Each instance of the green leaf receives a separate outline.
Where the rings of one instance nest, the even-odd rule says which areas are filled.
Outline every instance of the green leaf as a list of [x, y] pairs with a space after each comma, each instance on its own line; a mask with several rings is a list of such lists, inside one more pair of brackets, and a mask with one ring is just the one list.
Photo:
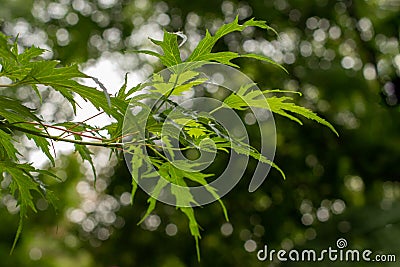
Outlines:
[[159, 179], [151, 195], [153, 195], [147, 201], [149, 204], [148, 208], [145, 214], [142, 218], [138, 223], [138, 225], [142, 223], [153, 211], [155, 208], [157, 201], [157, 199], [156, 199], [160, 194], [162, 189], [168, 185], [168, 181], [165, 179]]
[[245, 55], [241, 55], [238, 57], [247, 58], [252, 58], [258, 60], [263, 61], [267, 63], [271, 64], [281, 69], [287, 73], [289, 72], [283, 66], [278, 63], [267, 57], [262, 55], [252, 54], [243, 54]]
[[259, 152], [253, 147], [249, 145], [239, 141], [233, 141], [230, 143], [231, 147], [236, 153], [241, 154], [248, 156], [250, 156], [255, 159], [263, 163], [265, 163], [276, 169], [281, 175], [285, 180], [287, 178], [281, 168], [278, 166], [272, 161], [267, 158]]
[[[83, 145], [75, 144], [74, 147], [75, 147], [75, 151], [78, 152], [81, 157], [83, 161], [88, 161], [91, 166], [94, 177], [94, 181], [98, 180], [97, 179], [97, 175], [92, 156], [93, 153], [89, 150], [87, 146]], [[77, 138], [75, 139], [79, 140], [82, 138]]]
[[32, 59], [36, 58], [41, 55], [47, 50], [39, 48], [38, 47], [32, 46], [24, 51], [24, 52], [18, 55], [17, 56], [17, 61], [21, 64], [25, 64], [29, 63]]
[[[187, 60], [187, 62], [200, 61], [216, 61], [225, 64], [237, 67], [238, 66], [230, 62], [233, 59], [240, 57], [237, 53], [231, 52], [227, 52], [211, 53], [212, 49], [219, 39], [228, 34], [237, 31], [241, 32], [246, 28], [252, 26], [258, 27], [264, 29], [272, 30], [275, 32], [272, 28], [267, 25], [265, 21], [256, 21], [253, 19], [246, 21], [243, 25], [239, 25], [237, 16], [231, 23], [225, 24], [218, 29], [214, 36], [211, 35], [207, 29], [205, 36], [199, 43]], [[270, 60], [268, 60], [274, 63], [274, 65], [280, 65]], [[266, 61], [266, 57], [261, 60]], [[248, 56], [253, 58], [256, 56]], [[261, 59], [261, 57], [257, 59]]]
[[266, 62], [271, 64], [283, 70], [287, 73], [289, 72], [281, 65], [269, 58], [265, 56], [254, 54], [245, 54], [241, 55], [235, 52], [231, 52], [227, 51], [228, 52], [218, 52], [205, 54], [198, 57], [197, 60], [202, 61], [214, 61], [237, 68], [239, 68], [239, 66], [231, 62], [233, 60], [239, 58], [251, 58]]
[[195, 86], [202, 84], [208, 80], [207, 78], [196, 78], [199, 76], [199, 72], [189, 71], [183, 71], [185, 72], [180, 72], [172, 74], [171, 75], [168, 81], [164, 81], [163, 77], [157, 74], [154, 74], [152, 84], [151, 91], [155, 93], [159, 93], [163, 95], [180, 95], [184, 92], [187, 91]]
[[139, 171], [140, 169], [143, 165], [143, 153], [142, 149], [138, 146], [130, 146], [129, 150], [127, 150], [126, 153], [129, 151], [130, 155], [132, 155], [131, 164], [131, 172], [132, 180], [131, 185], [132, 183], [131, 200], [131, 204], [133, 204], [134, 196], [136, 191], [138, 187], [138, 182], [136, 182], [140, 179], [139, 175]]
[[170, 67], [182, 63], [182, 61], [180, 57], [180, 53], [177, 40], [177, 35], [168, 32], [164, 30], [164, 36], [162, 41], [151, 39], [150, 40], [155, 44], [161, 47], [163, 51], [163, 55], [150, 51], [142, 51], [142, 53], [145, 53], [154, 56], [158, 57], [165, 66]]
[[163, 174], [163, 177], [178, 186], [171, 187], [171, 193], [175, 196], [176, 200], [176, 206], [188, 217], [189, 221], [189, 227], [191, 234], [195, 239], [196, 243], [196, 248], [199, 261], [200, 259], [200, 253], [199, 246], [198, 242], [201, 237], [200, 235], [199, 226], [194, 215], [194, 211], [191, 205], [198, 205], [193, 196], [190, 192], [190, 188], [186, 183], [184, 179], [188, 179], [197, 183], [205, 187], [208, 192], [210, 192], [215, 199], [218, 200], [223, 210], [223, 212], [227, 221], [229, 220], [226, 208], [220, 198], [215, 189], [210, 186], [206, 180], [207, 176], [208, 177], [214, 176], [211, 174], [205, 174], [198, 172], [193, 172], [182, 170], [177, 168], [172, 164], [166, 161], [160, 169], [160, 174]]
[[126, 98], [127, 100], [127, 95], [125, 91], [126, 91], [128, 80], [128, 73], [126, 73], [124, 77], [124, 82], [120, 89], [119, 89], [117, 93], [116, 98], [122, 100], [123, 102]]
[[46, 138], [37, 136], [35, 135], [26, 133], [26, 137], [27, 135], [28, 139], [32, 139], [35, 143], [43, 152], [51, 162], [54, 167], [55, 165], [55, 161], [53, 156], [51, 153], [49, 148], [50, 144], [48, 140]]
[[[9, 38], [2, 33], [0, 31], [0, 63], [3, 65], [6, 60], [16, 60], [16, 58], [14, 54], [10, 51], [10, 46], [8, 42]], [[1, 72], [0, 75], [1, 77]]]
[[[257, 108], [268, 109], [277, 114], [284, 116], [297, 122], [302, 125], [302, 123], [299, 119], [291, 114], [289, 113], [293, 113], [297, 115], [300, 115], [308, 119], [314, 120], [328, 127], [337, 135], [339, 134], [332, 125], [328, 122], [310, 110], [306, 108], [299, 106], [292, 102], [286, 102], [294, 99], [286, 96], [280, 97], [273, 96], [265, 98], [265, 95], [271, 93], [271, 91], [249, 90], [254, 84], [248, 84], [243, 86], [235, 93], [233, 93], [226, 98], [223, 103], [228, 107], [239, 110], [243, 110], [252, 107]], [[272, 92], [280, 92], [275, 90]]]
[[324, 119], [320, 117], [315, 113], [305, 107], [299, 106], [292, 102], [284, 102], [286, 101], [290, 101], [293, 99], [289, 97], [269, 97], [267, 99], [269, 107], [272, 112], [276, 113], [291, 119], [297, 122], [302, 125], [302, 123], [300, 120], [288, 113], [289, 112], [302, 116], [308, 119], [317, 121], [317, 122], [326, 126], [332, 130], [338, 137], [339, 135], [336, 130], [329, 122]]
[[[152, 169], [152, 164], [156, 165], [158, 160], [156, 158], [154, 162], [144, 154], [141, 147], [133, 145], [131, 145], [125, 148], [126, 152], [130, 154], [132, 157], [130, 161], [131, 166], [132, 186], [131, 199], [131, 203], [133, 203], [134, 196], [136, 191], [138, 187], [138, 180], [147, 177], [152, 177], [157, 176], [157, 172]], [[169, 174], [162, 171], [158, 172], [163, 175], [164, 179], [159, 179], [150, 196], [147, 201], [149, 205], [145, 214], [142, 218], [138, 223], [138, 225], [142, 223], [151, 213], [155, 208], [157, 202], [157, 198], [160, 194], [163, 188], [167, 186], [169, 181], [164, 178]], [[143, 167], [148, 167], [148, 170], [144, 173], [139, 170]]]
[[192, 181], [196, 182], [205, 187], [208, 192], [219, 202], [223, 211], [226, 221], [229, 221], [227, 210], [221, 198], [217, 193], [216, 189], [210, 186], [208, 182], [207, 183], [206, 178], [214, 176], [213, 174], [205, 174], [198, 172], [190, 172], [182, 170], [181, 169], [182, 175], [183, 177]]
[[240, 57], [238, 53], [226, 51], [227, 52], [221, 52], [209, 53], [198, 56], [197, 59], [199, 61], [215, 61], [220, 63], [223, 64], [238, 68], [240, 67], [230, 61], [239, 57]]
[[[50, 86], [61, 93], [72, 105], [75, 111], [75, 106], [74, 93], [79, 94], [83, 99], [91, 102], [96, 108], [104, 110], [108, 114], [116, 118], [123, 117], [124, 107], [122, 99], [115, 99], [111, 101], [114, 107], [110, 107], [109, 98], [104, 96], [103, 92], [91, 87], [85, 86], [76, 81], [77, 78], [91, 78], [78, 70], [77, 64], [65, 67], [59, 67], [60, 62], [55, 60], [41, 60], [31, 61], [35, 58], [42, 54], [45, 50], [40, 48], [32, 47], [19, 54], [16, 47], [12, 48], [3, 37], [0, 40], [0, 51], [4, 51], [0, 56], [0, 61], [2, 65], [0, 76], [6, 76], [12, 80], [16, 86], [25, 85], [31, 85], [33, 89], [40, 96], [37, 86], [39, 84]], [[3, 50], [9, 51], [7, 53]]]
[[[219, 39], [228, 34], [237, 31], [243, 31], [245, 28], [253, 26], [274, 31], [277, 34], [274, 29], [267, 25], [265, 21], [255, 21], [253, 18], [247, 21], [242, 25], [238, 24], [238, 15], [232, 23], [225, 24], [218, 29], [214, 36], [211, 35], [207, 29], [205, 37], [201, 40], [192, 53], [185, 62], [197, 62], [202, 61], [207, 62], [214, 61], [234, 67], [239, 67], [239, 66], [231, 62], [231, 60], [242, 57], [252, 58], [273, 64], [287, 72], [285, 68], [268, 57], [252, 54], [239, 55], [238, 53], [228, 51], [212, 53], [212, 49]], [[180, 56], [179, 47], [177, 41], [177, 36], [178, 35], [164, 31], [163, 41], [160, 41], [151, 39], [152, 42], [162, 48], [164, 55], [160, 54], [154, 51], [148, 50], [132, 51], [137, 53], [141, 53], [153, 56], [158, 57], [166, 67], [171, 67], [182, 63]], [[194, 68], [195, 66], [186, 65], [185, 68], [188, 69]]]
[[40, 123], [41, 121], [32, 111], [32, 110], [22, 105], [20, 101], [4, 96], [0, 96], [0, 116], [1, 116], [6, 119], [8, 123], [22, 122], [28, 120], [32, 120]]
[[35, 212], [36, 210], [33, 200], [32, 191], [35, 191], [41, 194], [38, 183], [34, 181], [32, 176], [29, 171], [36, 171], [33, 167], [27, 164], [17, 164], [9, 162], [0, 161], [0, 172], [6, 172], [11, 175], [12, 181], [10, 185], [11, 193], [18, 199], [20, 219], [15, 238], [12, 246], [11, 253], [14, 249], [22, 231], [24, 221], [27, 215], [29, 208]]
[[189, 188], [184, 180], [183, 181], [184, 176], [183, 171], [176, 168], [171, 163], [167, 163], [163, 166], [169, 171], [170, 177], [170, 181], [178, 186], [171, 187], [171, 192], [176, 198], [176, 205], [186, 216], [189, 220], [189, 228], [192, 236], [195, 238], [198, 261], [200, 261], [200, 257], [199, 240], [201, 237], [200, 232], [200, 228], [195, 217], [193, 208], [190, 206], [193, 204], [197, 204], [190, 192]]
[[[21, 155], [18, 152], [12, 142], [12, 138], [11, 135], [5, 132], [1, 129], [0, 130], [0, 158], [8, 158], [15, 161], [17, 160], [17, 154]], [[0, 124], [0, 129], [1, 127], [1, 122]]]
[[200, 256], [199, 239], [201, 239], [200, 230], [199, 232], [200, 227], [197, 222], [195, 217], [193, 208], [189, 207], [183, 207], [179, 208], [186, 216], [189, 220], [189, 227], [191, 234], [195, 239], [197, 256], [198, 261], [200, 261]]
[[165, 163], [162, 168], [166, 168], [166, 172], [167, 170], [169, 174], [169, 181], [178, 186], [175, 186], [171, 187], [171, 193], [175, 196], [176, 200], [176, 206], [179, 207], [185, 207], [193, 205], [193, 204], [198, 205], [198, 204], [193, 197], [193, 195], [191, 194], [188, 186], [184, 180], [183, 171], [177, 168], [168, 162], [169, 163]]

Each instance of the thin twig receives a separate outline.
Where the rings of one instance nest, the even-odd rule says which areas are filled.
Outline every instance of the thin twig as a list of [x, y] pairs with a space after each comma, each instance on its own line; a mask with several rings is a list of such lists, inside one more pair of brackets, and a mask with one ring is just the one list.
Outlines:
[[9, 124], [0, 124], [0, 128], [7, 128], [38, 136], [57, 141], [67, 142], [82, 145], [94, 146], [105, 147], [118, 148], [123, 146], [123, 144], [121, 143], [111, 143], [95, 142], [91, 142], [78, 140], [61, 138], [57, 136], [54, 136], [40, 132], [23, 128], [15, 125]]
[[[86, 119], [81, 122], [77, 122], [77, 124], [70, 128], [68, 129], [71, 130], [79, 126], [84, 124], [86, 122], [104, 113], [104, 111], [102, 111]], [[65, 132], [61, 134], [58, 136], [61, 137], [63, 136]]]
[[[93, 136], [86, 135], [80, 132], [75, 132], [68, 129], [65, 129], [57, 126], [49, 125], [41, 123], [41, 124], [34, 122], [14, 122], [16, 123], [12, 123], [12, 125], [19, 124], [28, 124], [39, 125], [43, 126], [47, 128], [50, 128], [66, 132], [70, 133], [73, 135], [79, 135], [79, 136], [93, 139], [97, 140], [104, 141], [104, 138]], [[58, 138], [61, 138], [59, 135]], [[110, 140], [105, 140], [108, 141]]]
[[0, 87], [7, 88], [11, 87], [18, 86], [18, 84], [0, 84]]

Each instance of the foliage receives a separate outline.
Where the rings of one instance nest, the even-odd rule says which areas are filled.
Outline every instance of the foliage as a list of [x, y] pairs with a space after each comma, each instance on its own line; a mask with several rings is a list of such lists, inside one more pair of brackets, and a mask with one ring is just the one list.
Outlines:
[[[87, 145], [94, 145], [109, 146], [109, 141], [98, 134], [99, 129], [88, 128], [85, 124], [69, 122], [54, 124], [46, 124], [35, 114], [35, 110], [26, 107], [19, 100], [1, 95], [0, 119], [1, 151], [1, 164], [0, 173], [6, 173], [13, 178], [9, 189], [18, 200], [21, 218], [13, 248], [21, 232], [23, 220], [27, 215], [29, 209], [36, 211], [31, 191], [37, 191], [54, 205], [54, 196], [41, 181], [38, 174], [57, 178], [53, 173], [43, 170], [37, 170], [29, 163], [19, 163], [24, 160], [15, 147], [17, 141], [14, 137], [21, 133], [28, 138], [33, 140], [54, 165], [54, 159], [50, 149], [52, 141], [63, 141], [75, 143], [75, 150], [86, 160], [93, 164]], [[103, 93], [93, 88], [82, 85], [75, 80], [79, 78], [89, 78], [78, 70], [77, 64], [66, 67], [57, 67], [60, 62], [41, 60], [37, 58], [46, 51], [36, 47], [31, 47], [20, 53], [17, 42], [11, 44], [6, 36], [0, 33], [0, 63], [2, 67], [0, 77], [9, 78], [9, 83], [0, 85], [8, 90], [14, 90], [22, 86], [29, 86], [41, 97], [38, 86], [49, 86], [63, 95], [71, 104], [75, 111], [76, 105], [73, 94], [78, 94], [83, 98], [89, 101], [98, 108], [117, 118], [122, 118], [124, 113], [119, 102], [113, 99], [113, 106], [109, 106]], [[87, 138], [100, 139], [101, 143], [93, 144], [81, 140], [86, 131], [93, 135]], [[48, 129], [57, 129], [64, 132], [58, 136], [50, 135]], [[61, 137], [66, 133], [72, 134], [74, 139]]]
[[[165, 144], [171, 141], [160, 133], [161, 126], [166, 123], [162, 115], [168, 109], [160, 110], [161, 105], [169, 105], [174, 107], [180, 106], [168, 97], [175, 95], [181, 95], [195, 86], [207, 82], [189, 67], [180, 68], [182, 62], [176, 34], [165, 31], [163, 40], [150, 40], [162, 49], [162, 53], [147, 50], [138, 52], [158, 57], [165, 66], [175, 68], [175, 72], [167, 82], [156, 75], [152, 82], [139, 85], [127, 90], [127, 80], [115, 96], [109, 96], [103, 85], [95, 78], [90, 77], [79, 71], [77, 64], [64, 67], [57, 61], [40, 59], [45, 50], [33, 46], [21, 52], [16, 41], [11, 43], [6, 36], [0, 34], [0, 63], [2, 67], [0, 77], [6, 77], [10, 83], [0, 85], [8, 90], [14, 90], [19, 87], [28, 86], [41, 97], [39, 88], [43, 86], [49, 87], [58, 92], [69, 101], [74, 110], [76, 109], [75, 94], [90, 102], [97, 108], [117, 121], [101, 128], [97, 128], [81, 123], [66, 122], [53, 124], [43, 121], [33, 109], [28, 108], [17, 100], [9, 97], [1, 96], [0, 121], [0, 173], [11, 176], [10, 192], [17, 198], [20, 209], [20, 221], [14, 245], [20, 235], [24, 219], [28, 214], [29, 209], [36, 211], [32, 193], [37, 192], [54, 204], [55, 197], [41, 180], [42, 175], [58, 178], [50, 172], [33, 168], [30, 163], [22, 163], [23, 159], [14, 146], [18, 140], [17, 136], [23, 135], [33, 140], [54, 165], [54, 159], [50, 149], [51, 143], [60, 141], [74, 143], [76, 152], [94, 168], [89, 146], [100, 146], [112, 148], [116, 152], [122, 148], [122, 131], [125, 114], [130, 103], [134, 103], [148, 110], [152, 118], [157, 118], [146, 125], [147, 136], [139, 136], [136, 142], [143, 141], [152, 152], [152, 157], [146, 158], [141, 150], [134, 143], [124, 148], [126, 152], [132, 154], [132, 200], [137, 188], [138, 170], [145, 162], [153, 165], [164, 179], [160, 179], [148, 200], [149, 206], [143, 220], [155, 209], [157, 197], [165, 186], [167, 181], [187, 188], [187, 180], [206, 186], [208, 190], [221, 204], [226, 220], [228, 220], [227, 210], [213, 188], [209, 186], [207, 180], [214, 175], [194, 172], [189, 163], [188, 170], [181, 170], [172, 165], [162, 153], [157, 150], [155, 140], [162, 140]], [[175, 117], [173, 125], [182, 126], [182, 138], [177, 138], [184, 150], [205, 140], [213, 140], [220, 151], [227, 153], [230, 149], [240, 154], [244, 154], [271, 165], [284, 174], [273, 162], [266, 158], [253, 147], [247, 147], [238, 140], [227, 137], [218, 127], [211, 114], [204, 117], [182, 108], [182, 114], [191, 114], [193, 119], [187, 121], [184, 116]], [[274, 93], [288, 93], [280, 90], [248, 91], [251, 85], [243, 85], [239, 91], [225, 98], [223, 108], [242, 110], [254, 107], [268, 110], [301, 123], [296, 114], [316, 121], [328, 127], [337, 134], [332, 125], [308, 109], [294, 104], [288, 96], [268, 96]], [[232, 60], [242, 57], [252, 58], [273, 64], [283, 69], [281, 65], [264, 56], [253, 54], [240, 54], [233, 52], [211, 52], [219, 39], [230, 33], [251, 27], [272, 30], [264, 21], [249, 20], [240, 26], [237, 16], [231, 23], [223, 24], [213, 36], [207, 31], [205, 36], [198, 44], [186, 61], [191, 66], [198, 66], [207, 62], [217, 62], [231, 66], [238, 67]], [[196, 203], [188, 190], [174, 190], [170, 192], [175, 196], [178, 209], [188, 217], [191, 235], [195, 238], [198, 255], [200, 260], [198, 241], [200, 237], [200, 227], [196, 219], [193, 207]], [[156, 98], [162, 94], [162, 101], [151, 111], [141, 100], [145, 98]], [[94, 79], [103, 91], [80, 84], [77, 79]], [[149, 85], [153, 86], [154, 90], [141, 94], [134, 94]], [[49, 134], [49, 129], [56, 129], [63, 132], [58, 136]], [[107, 130], [107, 136], [101, 133]]]

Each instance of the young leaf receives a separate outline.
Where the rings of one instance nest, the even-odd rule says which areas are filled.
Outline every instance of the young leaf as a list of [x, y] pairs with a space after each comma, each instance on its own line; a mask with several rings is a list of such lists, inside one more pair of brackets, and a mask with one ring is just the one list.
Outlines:
[[33, 46], [29, 48], [28, 48], [22, 53], [16, 55], [17, 59], [17, 60], [21, 65], [29, 63], [32, 59], [34, 59], [43, 54], [46, 50]]
[[15, 161], [17, 160], [17, 154], [19, 154], [12, 142], [12, 138], [10, 134], [6, 133], [2, 128], [1, 130], [1, 122], [0, 124], [0, 158], [8, 158]]
[[189, 207], [180, 207], [179, 209], [184, 213], [189, 220], [189, 227], [191, 234], [195, 239], [196, 248], [197, 256], [198, 261], [200, 261], [200, 256], [199, 239], [201, 239], [200, 230], [199, 232], [200, 227], [197, 222], [195, 217], [193, 208]]
[[177, 41], [177, 35], [168, 32], [164, 30], [164, 34], [163, 41], [160, 41], [152, 39], [151, 40], [153, 43], [161, 47], [163, 51], [164, 55], [160, 55], [159, 57], [163, 64], [168, 67], [180, 64], [182, 62]]
[[125, 151], [128, 152], [129, 150], [131, 157], [132, 155], [131, 164], [131, 172], [132, 180], [131, 185], [132, 183], [131, 200], [131, 204], [133, 204], [133, 201], [135, 193], [138, 187], [138, 183], [137, 182], [139, 179], [139, 170], [143, 165], [143, 152], [141, 147], [137, 146], [131, 146]]
[[171, 75], [168, 81], [164, 81], [163, 77], [157, 74], [153, 75], [153, 79], [152, 84], [151, 91], [155, 93], [159, 93], [163, 95], [180, 95], [184, 92], [187, 91], [197, 85], [202, 84], [208, 80], [207, 78], [196, 78], [199, 76], [199, 72], [190, 71], [181, 72], [175, 73]]
[[29, 165], [17, 164], [9, 162], [0, 161], [0, 173], [5, 172], [11, 175], [12, 179], [10, 186], [11, 193], [18, 199], [20, 219], [15, 238], [12, 246], [11, 253], [14, 249], [22, 231], [24, 221], [27, 215], [29, 208], [35, 212], [37, 212], [33, 201], [32, 190], [40, 193], [39, 186], [33, 179], [29, 171], [36, 171], [33, 167]]
[[150, 40], [155, 44], [159, 46], [160, 46], [163, 51], [163, 55], [153, 51], [147, 50], [134, 51], [134, 52], [146, 54], [153, 56], [158, 57], [161, 61], [166, 67], [170, 67], [182, 63], [182, 61], [180, 57], [180, 53], [177, 40], [177, 35], [172, 33], [170, 33], [164, 30], [164, 36], [162, 41], [151, 39]]
[[152, 195], [147, 201], [149, 204], [148, 208], [145, 214], [142, 218], [138, 223], [138, 225], [142, 223], [151, 213], [155, 208], [157, 202], [157, 198], [160, 194], [163, 188], [164, 188], [167, 186], [168, 182], [166, 179], [159, 179], [151, 195]]
[[270, 30], [277, 32], [267, 25], [265, 21], [256, 21], [253, 19], [246, 21], [242, 26], [238, 22], [238, 15], [231, 23], [225, 24], [218, 29], [214, 36], [211, 35], [207, 29], [206, 35], [199, 43], [192, 53], [185, 62], [204, 61], [214, 61], [235, 67], [239, 67], [237, 65], [231, 62], [231, 60], [241, 57], [253, 58], [267, 62], [279, 67], [285, 70], [281, 65], [268, 58], [264, 56], [252, 54], [239, 55], [238, 53], [232, 52], [221, 52], [211, 53], [212, 49], [219, 39], [228, 34], [237, 31], [241, 32], [246, 28], [252, 26]]
[[175, 186], [171, 188], [171, 192], [176, 198], [176, 204], [179, 209], [184, 213], [189, 220], [189, 228], [192, 236], [195, 238], [197, 255], [198, 261], [200, 261], [200, 255], [199, 240], [201, 237], [199, 229], [200, 228], [195, 217], [193, 208], [190, 206], [193, 204], [197, 204], [190, 192], [188, 187], [186, 183], [183, 179], [183, 175], [182, 171], [176, 168], [171, 163], [166, 163], [165, 167], [169, 169], [170, 178], [171, 182], [179, 186], [180, 187]]
[[317, 121], [317, 122], [326, 126], [332, 130], [338, 137], [339, 135], [336, 130], [329, 122], [324, 119], [320, 117], [315, 113], [305, 107], [299, 106], [292, 102], [285, 102], [293, 99], [289, 97], [269, 97], [267, 99], [270, 110], [273, 112], [289, 118], [296, 121], [300, 124], [303, 123], [295, 117], [288, 113], [289, 112], [302, 116], [308, 119]]
[[51, 162], [54, 167], [55, 165], [55, 161], [53, 156], [51, 153], [49, 148], [50, 144], [48, 140], [46, 138], [37, 136], [35, 135], [26, 133], [26, 137], [27, 135], [28, 139], [32, 139], [35, 143], [43, 152]]
[[227, 210], [220, 196], [217, 194], [216, 189], [210, 186], [206, 179], [208, 177], [215, 176], [212, 174], [205, 174], [198, 172], [190, 172], [182, 170], [181, 169], [182, 175], [183, 177], [192, 181], [196, 182], [205, 187], [208, 192], [219, 202], [223, 211], [226, 221], [229, 221]]
[[[265, 98], [265, 95], [271, 93], [271, 91], [249, 90], [254, 84], [248, 84], [241, 87], [237, 92], [230, 95], [224, 100], [224, 105], [230, 108], [241, 110], [251, 107], [266, 109], [270, 110], [274, 113], [284, 116], [293, 120], [301, 124], [303, 123], [296, 117], [290, 114], [291, 113], [297, 114], [309, 119], [314, 120], [326, 126], [332, 130], [337, 136], [338, 134], [334, 127], [328, 122], [310, 110], [306, 108], [299, 106], [292, 102], [286, 102], [293, 100], [291, 97], [276, 97], [276, 96]], [[275, 89], [274, 92], [278, 92]]]
[[[91, 166], [94, 177], [94, 181], [98, 180], [97, 179], [97, 176], [96, 169], [93, 162], [92, 155], [93, 153], [89, 150], [87, 146], [83, 145], [75, 144], [74, 147], [75, 147], [75, 151], [78, 152], [81, 157], [83, 161], [85, 161], [89, 162], [90, 166]], [[74, 138], [77, 140], [81, 140], [81, 138], [76, 138], [78, 137]]]
[[30, 120], [35, 121], [40, 123], [41, 121], [32, 111], [32, 110], [22, 105], [20, 101], [4, 96], [0, 96], [0, 116], [2, 116], [8, 122], [6, 123], [24, 122], [22, 121]]
[[242, 142], [233, 140], [230, 144], [231, 144], [231, 147], [236, 153], [241, 154], [248, 156], [250, 156], [259, 161], [263, 163], [265, 163], [276, 169], [280, 173], [284, 180], [286, 177], [283, 171], [274, 162], [270, 160], [260, 153], [253, 147]]
[[[72, 105], [75, 110], [75, 101], [72, 93], [78, 93], [83, 99], [88, 100], [97, 108], [105, 110], [109, 114], [115, 117], [122, 116], [115, 108], [110, 107], [110, 98], [94, 88], [79, 84], [75, 79], [80, 78], [91, 78], [81, 72], [80, 73], [77, 64], [65, 67], [57, 67], [60, 62], [53, 60], [41, 60], [31, 61], [35, 58], [42, 54], [45, 50], [40, 48], [32, 47], [19, 54], [16, 45], [12, 46], [8, 44], [3, 34], [0, 39], [0, 62], [2, 66], [0, 76], [5, 76], [11, 79], [16, 86], [23, 85], [31, 85], [33, 89], [40, 96], [36, 86], [39, 84], [50, 86], [61, 93]], [[116, 108], [121, 107], [121, 101], [116, 100], [112, 103]]]

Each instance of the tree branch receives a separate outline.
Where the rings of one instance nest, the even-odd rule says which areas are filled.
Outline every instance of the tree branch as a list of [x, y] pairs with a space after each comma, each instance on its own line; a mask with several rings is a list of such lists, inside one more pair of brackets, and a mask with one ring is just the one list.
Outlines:
[[56, 141], [59, 141], [72, 143], [81, 145], [96, 146], [103, 147], [116, 148], [120, 148], [124, 145], [121, 143], [112, 143], [92, 142], [70, 139], [63, 138], [58, 136], [54, 136], [40, 132], [28, 129], [14, 125], [6, 123], [0, 123], [0, 128], [7, 128], [12, 130], [16, 130], [22, 132], [49, 139]]
[[13, 87], [19, 85], [17, 84], [0, 84], [0, 88], [8, 88]]

